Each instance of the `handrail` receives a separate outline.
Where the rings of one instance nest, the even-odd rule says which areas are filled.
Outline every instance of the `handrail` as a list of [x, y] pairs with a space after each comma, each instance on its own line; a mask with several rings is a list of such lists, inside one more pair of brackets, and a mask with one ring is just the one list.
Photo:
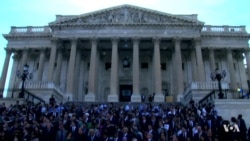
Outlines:
[[41, 98], [30, 92], [26, 90], [23, 91], [27, 94], [27, 97], [26, 99], [28, 102], [31, 95], [32, 101], [33, 103], [35, 98], [37, 100], [39, 101], [40, 101], [40, 102], [45, 104], [46, 102]]
[[215, 90], [213, 90], [209, 93], [203, 98], [199, 101], [199, 105], [206, 103], [207, 103], [212, 100], [216, 98], [215, 94]]

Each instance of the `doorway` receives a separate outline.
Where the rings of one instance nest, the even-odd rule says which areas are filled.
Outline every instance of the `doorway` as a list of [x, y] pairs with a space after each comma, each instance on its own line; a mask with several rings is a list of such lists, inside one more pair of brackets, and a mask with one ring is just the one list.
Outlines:
[[130, 102], [132, 93], [132, 85], [120, 85], [120, 97], [119, 95], [120, 99], [119, 101], [122, 102]]

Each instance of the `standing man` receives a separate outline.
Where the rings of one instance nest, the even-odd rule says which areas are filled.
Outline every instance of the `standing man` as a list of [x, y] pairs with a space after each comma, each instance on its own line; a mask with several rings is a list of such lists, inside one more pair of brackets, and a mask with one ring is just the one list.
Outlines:
[[238, 125], [240, 132], [240, 140], [242, 141], [246, 141], [246, 136], [247, 128], [245, 122], [245, 120], [243, 119], [241, 114], [239, 114], [238, 117]]

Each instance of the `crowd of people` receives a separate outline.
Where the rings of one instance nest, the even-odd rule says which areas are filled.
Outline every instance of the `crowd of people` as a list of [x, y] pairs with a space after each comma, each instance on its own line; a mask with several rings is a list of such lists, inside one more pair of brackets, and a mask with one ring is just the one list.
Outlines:
[[29, 102], [25, 104], [20, 104], [17, 100], [17, 104], [6, 107], [4, 103], [0, 105], [0, 140], [3, 141], [246, 141], [250, 134], [247, 130], [246, 124], [241, 115], [236, 118], [232, 117], [231, 121], [225, 121], [217, 112], [213, 104], [200, 105], [192, 102], [188, 106], [168, 104], [142, 103], [137, 105], [130, 103], [123, 105], [119, 105], [119, 103], [110, 103], [86, 105], [76, 105], [73, 103], [69, 106], [58, 103], [52, 98], [51, 101], [46, 104]]

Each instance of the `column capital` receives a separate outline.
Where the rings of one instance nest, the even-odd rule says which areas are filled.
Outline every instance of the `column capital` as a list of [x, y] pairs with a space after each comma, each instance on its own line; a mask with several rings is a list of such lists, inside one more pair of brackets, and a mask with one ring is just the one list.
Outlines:
[[157, 36], [156, 36], [152, 38], [154, 42], [160, 42], [161, 38]]
[[31, 48], [27, 47], [24, 47], [23, 46], [22, 51], [27, 51]]
[[226, 50], [227, 53], [234, 51], [230, 48], [228, 47], [223, 49]]
[[111, 37], [111, 42], [114, 43], [118, 43], [120, 39], [119, 37]]
[[173, 40], [176, 44], [176, 42], [181, 42], [182, 38], [177, 36], [178, 37], [174, 37]]
[[207, 47], [208, 50], [216, 50], [212, 47]]
[[14, 52], [14, 49], [12, 48], [4, 48], [7, 54], [12, 54], [10, 53]]
[[140, 40], [140, 38], [138, 37], [134, 37], [132, 38], [133, 44], [139, 44]]
[[40, 50], [41, 51], [46, 51], [44, 50], [48, 49], [48, 47], [43, 47], [39, 48]]
[[77, 41], [79, 39], [77, 37], [73, 37], [69, 39], [72, 41]]
[[201, 42], [201, 38], [200, 37], [197, 37], [193, 38], [194, 45], [195, 44], [200, 43]]
[[77, 44], [78, 38], [74, 38], [76, 37], [70, 39], [72, 45], [73, 43], [74, 45]]
[[92, 41], [98, 42], [99, 40], [99, 38], [94, 36], [89, 38], [91, 42]]
[[90, 38], [90, 43], [93, 44], [97, 44], [99, 40], [99, 39], [95, 37], [91, 37], [93, 38]]
[[242, 49], [244, 52], [248, 52], [249, 54], [250, 48], [244, 48]]
[[50, 40], [53, 42], [55, 42], [59, 40], [60, 39], [56, 37], [52, 37]]

